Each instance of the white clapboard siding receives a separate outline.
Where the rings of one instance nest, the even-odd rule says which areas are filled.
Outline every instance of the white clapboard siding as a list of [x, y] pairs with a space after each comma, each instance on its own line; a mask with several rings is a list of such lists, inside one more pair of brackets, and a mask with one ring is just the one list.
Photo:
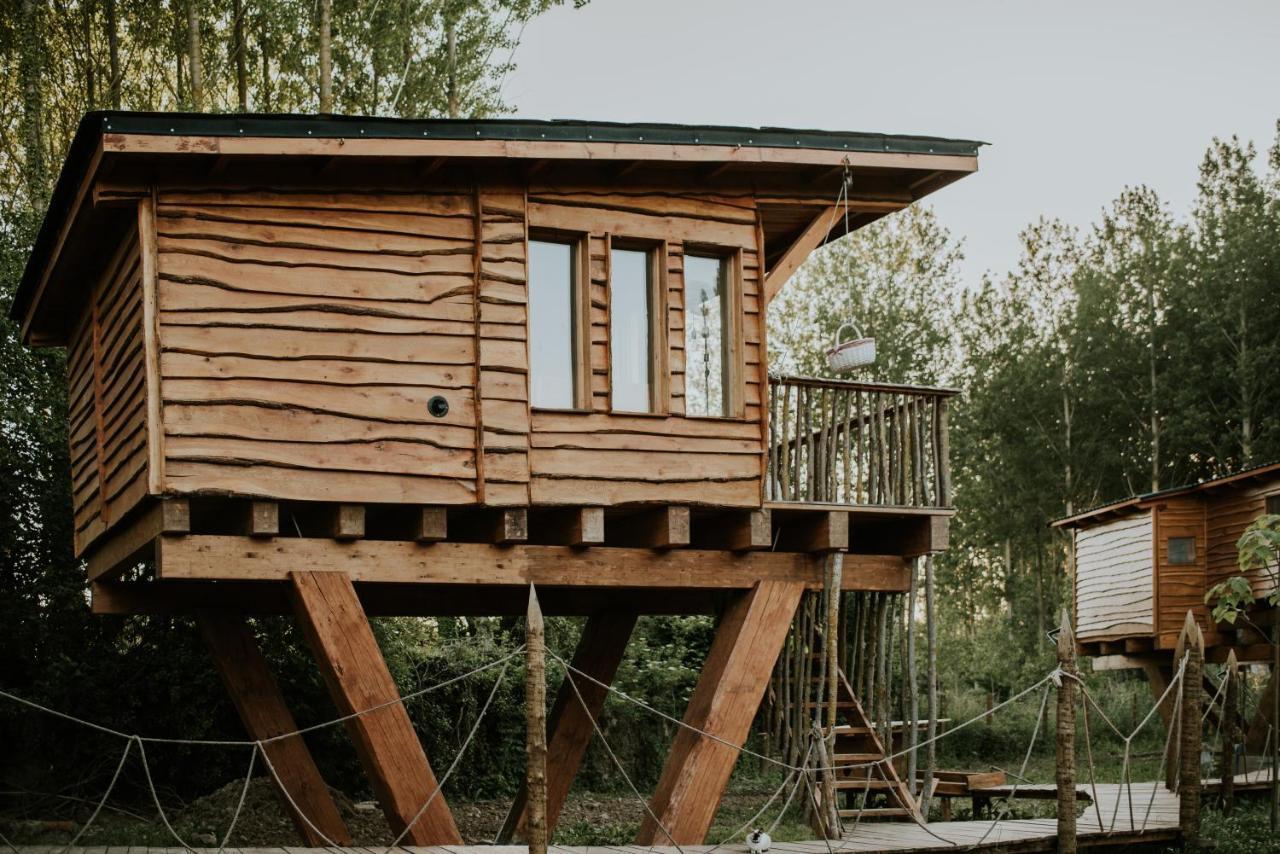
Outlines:
[[1077, 636], [1082, 639], [1153, 632], [1152, 522], [1149, 513], [1138, 517], [1123, 519], [1076, 532], [1076, 568]]

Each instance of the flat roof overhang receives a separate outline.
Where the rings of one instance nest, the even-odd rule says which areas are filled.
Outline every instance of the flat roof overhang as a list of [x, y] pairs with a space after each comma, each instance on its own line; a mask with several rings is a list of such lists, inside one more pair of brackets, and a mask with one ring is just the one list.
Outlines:
[[95, 254], [93, 240], [106, 241], [129, 225], [123, 213], [158, 173], [199, 165], [207, 183], [243, 164], [290, 162], [318, 164], [310, 180], [320, 184], [360, 164], [421, 164], [416, 173], [423, 181], [444, 163], [476, 169], [494, 163], [519, 164], [527, 179], [570, 168], [604, 169], [605, 178], [634, 181], [646, 170], [709, 187], [728, 179], [768, 185], [760, 203], [767, 262], [770, 266], [815, 219], [815, 212], [829, 209], [847, 169], [855, 175], [857, 187], [850, 195], [850, 218], [833, 217], [823, 243], [854, 230], [976, 170], [980, 142], [929, 137], [764, 128], [499, 119], [487, 120], [413, 120], [378, 117], [97, 112], [85, 114], [72, 142], [11, 309], [26, 342], [41, 346], [65, 343], [67, 309], [75, 304], [69, 283], [83, 280]]

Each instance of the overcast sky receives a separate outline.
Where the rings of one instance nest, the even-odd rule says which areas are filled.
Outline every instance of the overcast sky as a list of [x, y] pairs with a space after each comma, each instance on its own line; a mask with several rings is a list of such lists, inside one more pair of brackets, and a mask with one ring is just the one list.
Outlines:
[[947, 226], [965, 241], [970, 281], [988, 269], [1003, 272], [1017, 261], [1017, 231], [1042, 214], [1086, 226], [1126, 184], [1148, 183], [1182, 216], [1191, 204], [1199, 159], [1213, 135], [1239, 134], [1266, 150], [1280, 114], [1280, 2], [1276, 0], [1142, 0], [868, 2], [859, 0], [592, 0], [586, 8], [556, 10], [528, 25], [504, 92], [521, 117], [757, 125], [948, 136], [984, 140], [979, 172], [929, 197]]

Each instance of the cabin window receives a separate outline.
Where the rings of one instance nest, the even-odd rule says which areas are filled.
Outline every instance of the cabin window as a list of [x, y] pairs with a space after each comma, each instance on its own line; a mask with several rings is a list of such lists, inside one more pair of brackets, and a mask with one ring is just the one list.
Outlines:
[[565, 409], [585, 407], [584, 392], [587, 380], [583, 354], [581, 279], [579, 272], [580, 242], [536, 239], [529, 243], [528, 295], [530, 382], [530, 403], [536, 407]]
[[658, 359], [658, 337], [655, 320], [660, 316], [660, 301], [657, 297], [656, 252], [651, 249], [611, 248], [609, 292], [611, 408], [616, 411], [644, 413], [657, 411]]
[[725, 417], [733, 414], [733, 384], [734, 320], [737, 316], [733, 290], [733, 265], [730, 257], [688, 253], [684, 260], [685, 396], [685, 412], [691, 416]]
[[1196, 537], [1168, 537], [1168, 564], [1173, 565], [1192, 565], [1196, 563]]
[[1266, 496], [1266, 514], [1271, 515], [1280, 515], [1280, 494]]

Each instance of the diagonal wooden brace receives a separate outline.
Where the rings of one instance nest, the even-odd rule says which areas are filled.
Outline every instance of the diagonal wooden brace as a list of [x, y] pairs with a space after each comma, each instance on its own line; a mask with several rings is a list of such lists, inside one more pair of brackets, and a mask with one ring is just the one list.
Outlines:
[[349, 576], [341, 572], [289, 572], [295, 611], [338, 709], [344, 716], [377, 709], [351, 718], [346, 724], [359, 756], [393, 832], [399, 835], [407, 826], [406, 844], [423, 846], [461, 844], [461, 837], [442, 793], [437, 793], [436, 779], [395, 686]]
[[[252, 739], [265, 740], [297, 731], [298, 727], [244, 617], [230, 612], [204, 611], [197, 615], [203, 637], [246, 730]], [[265, 743], [262, 748], [277, 778], [282, 803], [305, 843], [313, 847], [351, 844], [351, 838], [334, 801], [302, 737], [296, 736]]]
[[[547, 827], [553, 832], [579, 766], [595, 733], [593, 720], [598, 720], [608, 693], [607, 689], [583, 676], [569, 672], [562, 683], [548, 719], [547, 792]], [[588, 618], [571, 663], [572, 667], [607, 685], [611, 684], [637, 621], [636, 613], [621, 611], [596, 613]], [[498, 844], [507, 844], [514, 838], [524, 838], [527, 794], [522, 784], [498, 837]]]
[[717, 811], [740, 750], [746, 740], [805, 586], [794, 582], [760, 581], [749, 591], [739, 595], [724, 614], [684, 718], [686, 726], [677, 733], [650, 805], [652, 816], [646, 815], [637, 837], [637, 845], [701, 844]]

